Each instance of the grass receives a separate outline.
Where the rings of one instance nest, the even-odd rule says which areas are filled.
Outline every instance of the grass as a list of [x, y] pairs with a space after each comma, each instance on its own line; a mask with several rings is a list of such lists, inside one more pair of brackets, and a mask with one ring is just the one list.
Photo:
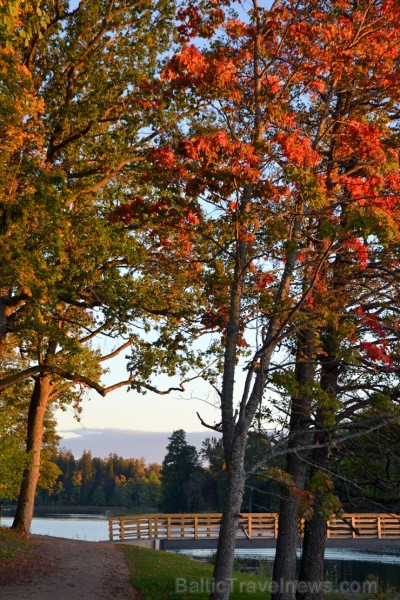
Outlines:
[[17, 532], [7, 527], [0, 527], [0, 563], [1, 563], [11, 558], [18, 553], [28, 548], [29, 546], [29, 541], [23, 540]]
[[[139, 589], [143, 600], [207, 600], [211, 591], [213, 566], [181, 555], [160, 551], [125, 545], [124, 550], [127, 563], [131, 573], [131, 581], [135, 588]], [[233, 576], [231, 587], [231, 600], [237, 600], [242, 599], [250, 595], [254, 600], [269, 599], [269, 580], [262, 576], [246, 574], [235, 572]]]

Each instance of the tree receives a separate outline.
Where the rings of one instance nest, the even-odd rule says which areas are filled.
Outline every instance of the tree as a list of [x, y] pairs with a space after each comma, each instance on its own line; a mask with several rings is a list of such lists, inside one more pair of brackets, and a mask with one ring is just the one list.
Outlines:
[[[32, 458], [26, 451], [26, 424], [29, 405], [28, 400], [32, 386], [28, 382], [24, 382], [7, 391], [0, 398], [0, 409], [2, 416], [0, 428], [0, 452], [2, 457], [0, 467], [0, 484], [1, 496], [10, 500], [15, 500], [18, 494], [24, 469], [28, 467]], [[42, 488], [48, 490], [52, 488], [60, 471], [52, 459], [59, 440], [55, 430], [56, 424], [52, 416], [50, 407], [44, 417], [44, 431], [42, 455], [42, 465], [40, 481]]]
[[[149, 172], [144, 153], [152, 146], [154, 137], [168, 127], [173, 118], [167, 107], [159, 81], [160, 59], [170, 44], [174, 13], [174, 3], [126, 2], [123, 7], [104, 0], [93, 0], [70, 10], [67, 1], [48, 5], [42, 14], [38, 6], [23, 5], [14, 28], [8, 25], [4, 33], [6, 48], [1, 57], [5, 79], [4, 93], [5, 126], [1, 132], [4, 145], [4, 167], [0, 174], [6, 205], [3, 211], [3, 234], [0, 240], [2, 263], [0, 283], [0, 339], [23, 353], [25, 365], [14, 363], [0, 382], [0, 392], [29, 378], [34, 380], [27, 423], [27, 454], [33, 458], [24, 472], [14, 526], [28, 535], [39, 471], [44, 417], [49, 404], [72, 402], [77, 406], [84, 389], [92, 388], [104, 395], [117, 386], [101, 386], [102, 362], [130, 345], [134, 355], [126, 381], [117, 383], [138, 389], [153, 388], [150, 382], [153, 371], [175, 359], [174, 372], [179, 362], [171, 347], [165, 350], [168, 326], [159, 326], [157, 351], [147, 335], [153, 323], [173, 312], [171, 337], [175, 337], [179, 321], [178, 296], [183, 287], [187, 301], [182, 311], [188, 311], [190, 273], [179, 285], [160, 265], [157, 248], [152, 249], [122, 221], [115, 218], [116, 207], [142, 187]], [[112, 350], [102, 357], [97, 349], [99, 336], [114, 342]], [[159, 273], [163, 293], [154, 301], [154, 273]], [[134, 39], [135, 52], [130, 51]]]
[[189, 486], [193, 476], [199, 468], [199, 458], [196, 448], [186, 442], [186, 433], [183, 429], [174, 431], [168, 439], [167, 452], [162, 464], [161, 473], [162, 492], [161, 505], [164, 512], [173, 513], [187, 512], [190, 509]]
[[[25, 200], [30, 212], [5, 218], [4, 255], [8, 257], [2, 272], [2, 333], [26, 354], [29, 364], [0, 381], [0, 390], [35, 375], [32, 407], [41, 407], [77, 383], [107, 392], [99, 383], [102, 361], [90, 344], [98, 333], [113, 337], [123, 334], [125, 344], [132, 344], [128, 383], [137, 389], [152, 388], [150, 375], [164, 371], [192, 378], [194, 368], [218, 391], [221, 414], [220, 424], [205, 424], [222, 433], [226, 487], [212, 598], [228, 599], [236, 531], [248, 476], [258, 468], [245, 463], [249, 433], [265, 434], [262, 418], [267, 389], [275, 385], [286, 390], [292, 406], [283, 399], [271, 407], [291, 414], [289, 437], [266, 435], [265, 456], [257, 462], [260, 468], [288, 452], [290, 474], [274, 470], [295, 494], [316, 497], [314, 516], [308, 521], [302, 570], [305, 579], [322, 576], [324, 510], [328, 504], [330, 448], [343, 421], [375, 400], [368, 391], [375, 388], [391, 402], [397, 398], [390, 390], [390, 378], [397, 373], [397, 279], [392, 270], [398, 261], [399, 187], [397, 136], [398, 118], [398, 8], [391, 0], [304, 2], [279, 0], [266, 10], [253, 0], [251, 12], [240, 21], [233, 2], [194, 2], [178, 10], [179, 51], [160, 60], [173, 16], [161, 2], [155, 14], [148, 3], [134, 3], [121, 14], [104, 2], [95, 0], [72, 11], [59, 8], [36, 37], [29, 32], [26, 47], [17, 42], [13, 56], [18, 82], [26, 74], [31, 82], [22, 89], [42, 102], [31, 103], [38, 118], [28, 117], [30, 137], [24, 142], [20, 168], [18, 149], [6, 159], [4, 190], [15, 179], [17, 208]], [[285, 497], [291, 509], [291, 548], [300, 501]], [[309, 491], [305, 489], [304, 456], [314, 462]], [[209, 348], [198, 351], [191, 341], [208, 334]], [[124, 34], [127, 30], [138, 42], [135, 57]], [[280, 562], [289, 577], [294, 565], [292, 558]], [[39, 430], [33, 450], [38, 459], [41, 424], [31, 424]], [[151, 330], [156, 341], [138, 336], [139, 329]], [[30, 236], [22, 235], [21, 224], [30, 224]], [[46, 148], [46, 161], [39, 161], [41, 144]], [[18, 124], [27, 118], [15, 108]]]
[[204, 464], [205, 462], [212, 478], [214, 490], [214, 498], [213, 503], [214, 507], [218, 512], [222, 511], [224, 500], [226, 484], [226, 476], [224, 462], [224, 455], [223, 446], [221, 438], [212, 437], [204, 440], [200, 454]]
[[[349, 241], [334, 249], [331, 260], [322, 268], [319, 284], [308, 309], [314, 315], [313, 334], [314, 356], [308, 359], [309, 365], [316, 364], [319, 383], [319, 407], [313, 410], [314, 423], [313, 444], [319, 444], [307, 457], [315, 466], [309, 488], [316, 496], [314, 515], [306, 528], [301, 576], [307, 581], [322, 581], [326, 510], [333, 510], [329, 497], [330, 478], [328, 474], [331, 453], [330, 446], [339, 442], [332, 428], [370, 403], [375, 404], [374, 394], [368, 393], [369, 385], [386, 393], [390, 379], [396, 388], [396, 339], [387, 320], [388, 300], [398, 295], [398, 282], [388, 274], [387, 261], [397, 261], [397, 249], [390, 241], [398, 226], [398, 195], [396, 167], [390, 174], [394, 141], [391, 128], [397, 117], [392, 112], [394, 87], [388, 83], [393, 75], [393, 62], [389, 55], [398, 42], [394, 21], [396, 13], [386, 12], [382, 3], [359, 3], [359, 13], [353, 15], [349, 7], [336, 7], [343, 19], [334, 52], [340, 47], [346, 54], [346, 69], [341, 72], [335, 71], [335, 58], [331, 61], [324, 75], [324, 92], [320, 99], [329, 98], [329, 104], [321, 104], [321, 113], [316, 105], [310, 113], [309, 126], [324, 134], [318, 141], [324, 143], [315, 147], [326, 160], [323, 164], [331, 196], [335, 201], [318, 224], [319, 231], [313, 237], [320, 240], [321, 251], [332, 241], [333, 225], [336, 239]], [[320, 21], [314, 23], [312, 12], [306, 19], [309, 29], [307, 40], [315, 30], [312, 45], [329, 48], [328, 31], [320, 28]], [[304, 387], [301, 412], [310, 415], [310, 403]], [[376, 59], [370, 63], [358, 58], [368, 52], [373, 47]], [[366, 367], [365, 354], [369, 352], [371, 372], [364, 378]], [[327, 16], [332, 7], [330, 2], [319, 10]], [[362, 313], [365, 308], [368, 315], [365, 319], [357, 320], [357, 312]], [[369, 144], [367, 131], [373, 133], [373, 146]], [[313, 595], [306, 593], [304, 598], [321, 597], [321, 593]], [[295, 578], [286, 571], [288, 581]], [[327, 222], [332, 234], [326, 234]], [[356, 237], [348, 239], [352, 229]], [[276, 572], [276, 581], [284, 574]], [[388, 399], [395, 400], [395, 395], [388, 394]], [[306, 425], [301, 435], [308, 435]], [[390, 31], [390, 42], [385, 36]], [[292, 530], [297, 530], [293, 521]]]
[[393, 512], [397, 511], [399, 495], [399, 463], [397, 443], [399, 424], [397, 420], [379, 430], [372, 432], [368, 431], [371, 418], [380, 419], [379, 414], [375, 417], [376, 407], [372, 414], [362, 413], [355, 419], [361, 428], [365, 427], [367, 434], [359, 438], [349, 438], [340, 446], [334, 460], [334, 474], [335, 488], [347, 513], [349, 512], [379, 511], [383, 509]]
[[[398, 294], [397, 282], [388, 274], [388, 265], [397, 261], [399, 248], [389, 241], [397, 236], [399, 190], [398, 157], [395, 140], [399, 114], [396, 88], [398, 75], [398, 9], [391, 2], [357, 3], [357, 10], [348, 2], [275, 2], [269, 11], [254, 3], [245, 23], [224, 14], [222, 4], [215, 8], [213, 21], [203, 16], [201, 3], [181, 12], [181, 34], [187, 45], [166, 67], [164, 77], [193, 97], [203, 99], [196, 119], [192, 119], [177, 139], [168, 140], [171, 180], [163, 179], [172, 195], [180, 182], [179, 193], [195, 204], [196, 242], [208, 251], [205, 273], [209, 304], [201, 322], [221, 338], [209, 350], [218, 357], [222, 372], [220, 388], [221, 426], [209, 424], [222, 432], [227, 478], [226, 498], [214, 574], [216, 586], [211, 598], [228, 599], [235, 535], [246, 478], [244, 462], [247, 437], [274, 371], [291, 379], [290, 362], [294, 344], [298, 355], [297, 375], [301, 394], [293, 395], [305, 422], [312, 415], [310, 432], [294, 419], [292, 425], [293, 448], [279, 446], [268, 455], [281, 451], [295, 453], [299, 435], [307, 435], [315, 464], [324, 470], [333, 438], [328, 426], [338, 420], [343, 366], [350, 362], [346, 377], [353, 378], [367, 365], [388, 377], [396, 343], [387, 320], [384, 340], [373, 328]], [[360, 396], [344, 400], [343, 414], [360, 409]], [[245, 370], [245, 381], [240, 394], [235, 395], [240, 359]], [[366, 320], [360, 320], [356, 308], [365, 301], [368, 308]], [[306, 558], [302, 566], [320, 568], [320, 562]], [[277, 349], [286, 349], [287, 365], [277, 358]], [[317, 401], [310, 405], [310, 391], [317, 391]], [[322, 512], [315, 511], [315, 521], [323, 522]], [[309, 362], [310, 373], [299, 374]], [[364, 386], [364, 401], [371, 400]], [[205, 254], [198, 250], [199, 263]], [[196, 44], [199, 37], [209, 41]], [[354, 278], [350, 286], [344, 278]]]

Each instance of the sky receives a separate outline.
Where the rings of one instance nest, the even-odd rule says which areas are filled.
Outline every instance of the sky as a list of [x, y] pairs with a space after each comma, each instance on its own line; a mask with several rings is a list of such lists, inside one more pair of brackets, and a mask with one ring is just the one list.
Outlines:
[[[144, 395], [126, 388], [120, 388], [103, 397], [92, 390], [81, 403], [82, 410], [78, 421], [72, 407], [56, 411], [57, 431], [61, 437], [60, 446], [71, 449], [75, 457], [79, 457], [84, 449], [92, 452], [93, 456], [105, 457], [112, 453], [127, 457], [139, 458], [144, 457], [147, 462], [162, 462], [169, 437], [174, 430], [183, 429], [187, 432], [196, 432], [200, 435], [191, 436], [190, 442], [200, 448], [202, 439], [216, 435], [213, 431], [202, 426], [196, 411], [206, 423], [214, 424], [220, 420], [217, 395], [202, 379], [190, 382], [185, 392], [173, 392], [167, 395], [158, 395], [148, 392]], [[117, 381], [126, 379], [125, 360], [122, 356], [110, 361], [110, 373], [103, 378], [107, 385]], [[155, 383], [161, 387], [167, 386], [167, 380], [160, 379]]]
[[[75, 458], [81, 457], [84, 450], [91, 450], [92, 456], [104, 458], [112, 453], [122, 457], [143, 458], [147, 464], [156, 463], [161, 464], [166, 454], [166, 449], [172, 432], [158, 432], [134, 430], [105, 428], [92, 428], [83, 430], [77, 428], [75, 436], [65, 440], [60, 446], [72, 451]], [[193, 445], [200, 451], [203, 441], [208, 437], [219, 437], [217, 433], [205, 431], [201, 432], [189, 432], [186, 436], [187, 443]]]

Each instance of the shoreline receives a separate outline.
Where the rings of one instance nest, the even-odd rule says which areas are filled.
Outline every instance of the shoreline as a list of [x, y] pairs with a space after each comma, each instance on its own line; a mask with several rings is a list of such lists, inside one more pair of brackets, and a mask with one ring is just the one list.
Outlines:
[[[360, 538], [326, 539], [326, 549], [349, 549], [363, 551], [373, 550], [383, 552], [400, 551], [400, 538], [368, 538], [364, 537]], [[215, 550], [217, 545], [217, 540], [160, 540], [160, 549], [165, 550]], [[236, 549], [271, 549], [276, 547], [276, 539], [267, 540], [263, 540], [239, 540], [236, 544]], [[118, 544], [128, 544], [135, 545], [134, 541], [128, 541], [122, 542], [113, 542]]]

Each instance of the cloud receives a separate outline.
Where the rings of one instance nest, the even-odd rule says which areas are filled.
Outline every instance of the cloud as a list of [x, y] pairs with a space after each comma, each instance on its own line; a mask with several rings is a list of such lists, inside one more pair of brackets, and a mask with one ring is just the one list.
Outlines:
[[[70, 449], [76, 458], [80, 458], [84, 450], [92, 452], [92, 456], [104, 458], [112, 454], [128, 458], [144, 458], [147, 463], [161, 463], [166, 453], [166, 447], [169, 443], [168, 439], [172, 432], [152, 432], [148, 431], [110, 428], [111, 429], [75, 429], [58, 431], [61, 438], [59, 446]], [[204, 440], [211, 437], [216, 437], [217, 433], [204, 431], [205, 432], [188, 432], [186, 436], [187, 442], [200, 449]]]

